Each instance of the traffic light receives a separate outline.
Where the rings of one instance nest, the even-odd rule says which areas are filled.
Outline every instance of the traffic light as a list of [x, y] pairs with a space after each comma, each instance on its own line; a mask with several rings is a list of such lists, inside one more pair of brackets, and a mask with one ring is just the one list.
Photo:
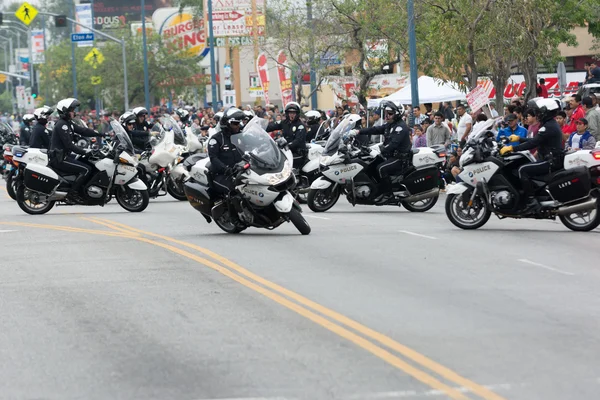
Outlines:
[[66, 15], [59, 15], [55, 16], [55, 25], [57, 28], [62, 27], [67, 27], [67, 19]]

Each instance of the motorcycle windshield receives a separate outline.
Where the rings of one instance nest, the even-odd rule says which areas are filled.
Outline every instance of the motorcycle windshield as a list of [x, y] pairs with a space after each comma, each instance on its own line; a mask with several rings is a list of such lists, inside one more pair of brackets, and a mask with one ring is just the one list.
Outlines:
[[132, 156], [135, 154], [133, 144], [129, 136], [123, 127], [117, 122], [113, 120], [110, 124], [113, 129], [114, 133], [113, 143], [115, 148], [121, 145], [122, 149]]
[[332, 156], [336, 154], [342, 142], [343, 137], [351, 130], [353, 125], [348, 119], [343, 119], [338, 125], [331, 133], [326, 143], [324, 148], [323, 155], [328, 156]]
[[279, 172], [283, 167], [286, 158], [275, 142], [265, 130], [260, 118], [254, 117], [246, 126], [241, 133], [232, 135], [231, 138], [233, 143], [242, 155], [247, 155], [249, 159], [248, 161], [253, 169], [261, 171], [272, 171]]
[[176, 145], [180, 145], [185, 146], [187, 145], [187, 140], [186, 136], [181, 129], [179, 124], [172, 116], [165, 114], [160, 120], [162, 126], [166, 131], [172, 130], [174, 135], [174, 141]]

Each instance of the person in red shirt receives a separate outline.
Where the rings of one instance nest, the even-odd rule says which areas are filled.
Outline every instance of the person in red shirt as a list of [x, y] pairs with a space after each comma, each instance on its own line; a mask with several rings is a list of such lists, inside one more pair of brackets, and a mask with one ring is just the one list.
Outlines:
[[538, 86], [538, 94], [540, 97], [547, 98], [549, 97], [549, 93], [547, 88], [545, 84], [545, 80], [544, 78], [540, 78]]
[[585, 117], [585, 112], [581, 104], [581, 99], [582, 101], [581, 95], [577, 94], [571, 98], [570, 103], [570, 107], [574, 110], [569, 122], [563, 132], [570, 134], [577, 131], [577, 121], [580, 119]]

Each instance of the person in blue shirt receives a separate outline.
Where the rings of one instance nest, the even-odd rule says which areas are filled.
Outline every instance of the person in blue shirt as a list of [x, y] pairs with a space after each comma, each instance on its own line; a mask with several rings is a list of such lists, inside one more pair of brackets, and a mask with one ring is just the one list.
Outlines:
[[[527, 139], [527, 134], [528, 134], [527, 130], [523, 127], [518, 125], [518, 117], [514, 114], [511, 113], [506, 116], [505, 121], [508, 125], [508, 127], [501, 129], [498, 133], [497, 137], [497, 141], [500, 141], [502, 137], [509, 137], [513, 135], [516, 135], [524, 139]], [[520, 143], [517, 141], [515, 142], [511, 142], [511, 145], [517, 145]]]

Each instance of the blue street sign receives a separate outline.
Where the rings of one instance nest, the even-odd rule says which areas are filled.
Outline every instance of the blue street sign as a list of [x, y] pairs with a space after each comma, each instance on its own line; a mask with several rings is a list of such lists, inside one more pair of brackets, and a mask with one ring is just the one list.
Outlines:
[[71, 41], [74, 42], [93, 41], [94, 39], [94, 33], [74, 33], [72, 34], [71, 35]]

